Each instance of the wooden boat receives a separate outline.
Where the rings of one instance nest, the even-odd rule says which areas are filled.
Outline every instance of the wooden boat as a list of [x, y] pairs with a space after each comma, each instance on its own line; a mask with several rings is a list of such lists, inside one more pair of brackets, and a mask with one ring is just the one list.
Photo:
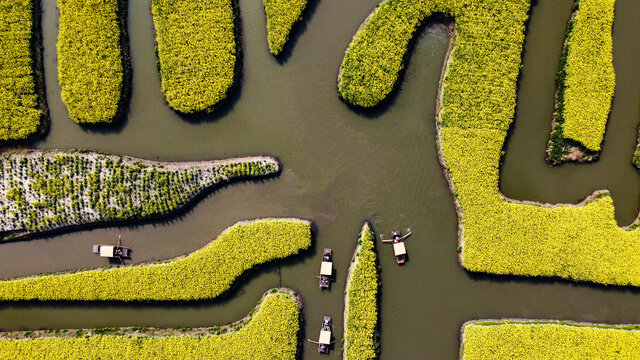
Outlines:
[[318, 345], [318, 352], [322, 354], [329, 354], [329, 348], [332, 343], [331, 339], [332, 327], [332, 319], [328, 316], [324, 316], [318, 342], [310, 339], [307, 340], [310, 342]]
[[319, 287], [322, 289], [329, 289], [331, 281], [332, 275], [332, 250], [329, 248], [325, 248], [323, 251], [323, 255], [321, 265], [319, 280]]
[[104, 245], [93, 245], [93, 253], [98, 255], [102, 257], [113, 258], [130, 258], [130, 249], [122, 246]]
[[413, 233], [409, 232], [403, 236], [402, 236], [400, 231], [392, 231], [392, 239], [382, 240], [382, 242], [391, 243], [393, 244], [394, 255], [398, 264], [404, 264], [406, 260], [407, 253], [406, 248], [403, 241]]

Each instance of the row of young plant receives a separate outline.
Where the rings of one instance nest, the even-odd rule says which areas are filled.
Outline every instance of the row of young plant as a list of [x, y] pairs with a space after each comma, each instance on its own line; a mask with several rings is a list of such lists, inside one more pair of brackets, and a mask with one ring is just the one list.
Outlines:
[[636, 359], [640, 353], [640, 329], [636, 326], [620, 326], [585, 324], [576, 324], [554, 321], [535, 321], [505, 320], [503, 321], [477, 321], [465, 323], [462, 329], [460, 358], [464, 360], [482, 360], [493, 359], [497, 360], [526, 359]]
[[203, 191], [212, 186], [247, 177], [262, 177], [274, 174], [279, 171], [279, 164], [274, 158], [266, 157], [241, 158], [218, 161], [175, 163], [154, 162], [122, 156], [87, 152], [36, 151], [27, 153], [15, 153], [0, 157], [0, 228], [4, 237], [12, 237], [78, 225], [109, 221], [142, 219], [166, 214], [181, 208]]
[[268, 35], [268, 41], [270, 52], [274, 55], [279, 55], [288, 41], [292, 29], [295, 24], [302, 19], [302, 14], [307, 4], [307, 0], [263, 0], [266, 15]]
[[123, 0], [58, 0], [58, 6], [60, 10], [58, 44], [58, 73], [60, 85], [62, 89], [61, 95], [71, 118], [78, 123], [89, 124], [112, 123], [122, 110], [123, 102], [128, 95], [128, 82], [129, 62], [128, 55], [125, 59], [127, 43], [125, 22], [127, 1]]
[[[27, 139], [33, 137], [41, 128], [44, 115], [44, 99], [39, 97], [34, 69], [35, 55], [32, 50], [36, 49], [34, 37], [40, 28], [34, 24], [34, 11], [40, 11], [34, 8], [34, 0], [5, 0], [0, 5], [0, 43], [2, 51], [0, 51], [0, 140], [6, 141]], [[35, 2], [38, 6], [40, 2]]]
[[459, 240], [460, 262], [468, 271], [531, 276], [550, 276], [607, 284], [640, 286], [640, 230], [619, 228], [615, 219], [612, 197], [606, 192], [598, 192], [580, 205], [549, 205], [511, 200], [504, 197], [499, 190], [500, 163], [505, 139], [514, 114], [516, 94], [516, 83], [520, 67], [525, 25], [530, 4], [528, 0], [423, 0], [419, 1], [385, 0], [363, 25], [347, 51], [342, 70], [340, 90], [345, 100], [360, 106], [373, 105], [382, 100], [396, 81], [409, 41], [422, 21], [436, 10], [455, 19], [456, 31], [441, 83], [437, 120], [439, 156], [453, 195], [460, 223]]
[[158, 63], [163, 92], [170, 107], [179, 112], [187, 114], [212, 112], [219, 103], [227, 98], [238, 77], [237, 72], [241, 59], [237, 19], [238, 12], [235, 0], [218, 0], [214, 1], [198, 0], [152, 0], [152, 10], [156, 33]]
[[615, 0], [577, 0], [574, 6], [574, 12], [568, 24], [567, 35], [560, 64], [560, 69], [556, 79], [557, 90], [556, 105], [550, 138], [547, 151], [547, 161], [554, 165], [565, 161], [591, 161], [598, 157], [605, 130], [615, 88], [615, 75], [613, 66], [612, 43], [612, 30]]
[[37, 300], [44, 301], [54, 300], [87, 301], [184, 301], [216, 298], [228, 290], [243, 273], [263, 263], [297, 254], [311, 246], [311, 227], [309, 221], [298, 219], [260, 219], [254, 221], [238, 223], [221, 233], [218, 238], [203, 248], [182, 258], [160, 263], [49, 275], [0, 281], [0, 300], [7, 301]]
[[345, 308], [344, 321], [345, 325], [343, 358], [349, 360], [375, 359], [379, 351], [378, 328], [378, 292], [380, 284], [375, 246], [375, 235], [367, 221], [363, 226], [359, 236], [356, 251], [349, 269], [349, 273], [345, 290]]
[[161, 336], [155, 336], [146, 331], [139, 331], [122, 336], [112, 335], [102, 335], [100, 330], [76, 331], [77, 337], [48, 337], [19, 340], [0, 338], [0, 359], [29, 360], [33, 359], [68, 360], [93, 359], [111, 360], [132, 359], [147, 360], [202, 359], [225, 360], [230, 359], [263, 360], [272, 359], [294, 360], [296, 357], [300, 324], [300, 301], [293, 291], [282, 289], [271, 289], [262, 299], [249, 317], [229, 326], [234, 331], [221, 335], [203, 334], [199, 332], [183, 334], [177, 333]]

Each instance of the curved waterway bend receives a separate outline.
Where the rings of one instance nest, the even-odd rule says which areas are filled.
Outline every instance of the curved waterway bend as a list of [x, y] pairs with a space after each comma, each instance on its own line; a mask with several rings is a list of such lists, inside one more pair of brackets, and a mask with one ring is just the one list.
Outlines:
[[[54, 2], [44, 2], [45, 70], [48, 100], [52, 115], [51, 134], [35, 146], [42, 148], [88, 148], [159, 160], [196, 160], [266, 153], [280, 157], [285, 166], [281, 177], [263, 182], [234, 184], [212, 193], [182, 215], [169, 220], [132, 226], [100, 228], [28, 241], [0, 244], [0, 278], [106, 265], [91, 253], [91, 244], [113, 242], [121, 233], [124, 243], [134, 248], [133, 263], [171, 258], [200, 248], [225, 228], [242, 219], [273, 216], [299, 216], [315, 221], [317, 232], [313, 250], [280, 266], [273, 264], [259, 269], [243, 280], [229, 296], [221, 301], [184, 304], [42, 303], [0, 304], [0, 330], [22, 329], [133, 326], [193, 327], [223, 324], [240, 319], [250, 311], [266, 289], [281, 285], [296, 289], [304, 298], [305, 337], [316, 337], [323, 314], [332, 316], [337, 337], [342, 335], [343, 292], [346, 273], [363, 219], [370, 219], [377, 234], [409, 226], [415, 235], [406, 243], [410, 258], [405, 267], [395, 265], [391, 249], [378, 242], [382, 270], [381, 325], [381, 359], [416, 358], [456, 359], [458, 355], [459, 329], [464, 321], [481, 318], [552, 318], [603, 323], [640, 323], [639, 291], [626, 288], [600, 287], [561, 281], [470, 275], [457, 264], [455, 211], [436, 156], [434, 114], [437, 85], [449, 38], [445, 27], [435, 24], [425, 27], [416, 45], [400, 89], [389, 106], [373, 114], [358, 114], [347, 107], [337, 98], [336, 75], [345, 50], [357, 28], [378, 2], [371, 0], [355, 2], [313, 2], [290, 46], [290, 53], [279, 62], [268, 53], [264, 15], [261, 2], [240, 0], [244, 42], [244, 80], [232, 102], [220, 113], [202, 121], [183, 120], [166, 106], [162, 97], [153, 54], [153, 29], [148, 2], [130, 1], [129, 26], [134, 71], [132, 102], [127, 120], [115, 130], [91, 130], [77, 126], [66, 114], [57, 83], [55, 46], [58, 14]], [[529, 175], [522, 175], [543, 158], [551, 117], [553, 80], [573, 0], [540, 0], [533, 6], [520, 91], [518, 112], [503, 171], [502, 188], [508, 196], [524, 199], [548, 195], [547, 201], [577, 201], [596, 188], [612, 188], [619, 212], [634, 212], [618, 203], [621, 196], [637, 202], [637, 179], [633, 175], [591, 183], [593, 165], [554, 167], [539, 166]], [[610, 156], [629, 163], [636, 123], [629, 132], [611, 133], [615, 124], [633, 120], [619, 118], [615, 104], [601, 162]], [[323, 247], [333, 247], [337, 280], [330, 292], [319, 291], [316, 278]], [[616, 25], [636, 30], [622, 37], [617, 30], [614, 47], [637, 36], [638, 26], [632, 16], [635, 0], [617, 0]], [[625, 90], [626, 77], [637, 77], [637, 69], [626, 75], [618, 61], [633, 63], [628, 52], [616, 53], [618, 80], [616, 102]], [[572, 183], [566, 169], [583, 172], [580, 187]], [[319, 359], [315, 347], [306, 345], [303, 359]], [[527, 195], [507, 186], [527, 181]], [[557, 187], [557, 197], [546, 194], [545, 181]], [[607, 146], [620, 142], [627, 154], [616, 153]], [[534, 121], [538, 132], [522, 131]], [[627, 185], [616, 190], [617, 180]]]

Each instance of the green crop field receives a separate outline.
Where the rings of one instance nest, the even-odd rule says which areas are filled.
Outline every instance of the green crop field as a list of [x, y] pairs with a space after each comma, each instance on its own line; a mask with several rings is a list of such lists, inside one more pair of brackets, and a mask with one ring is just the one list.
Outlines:
[[23, 300], [141, 301], [150, 300], [158, 301], [212, 299], [222, 294], [230, 288], [239, 276], [258, 265], [297, 254], [311, 246], [311, 233], [310, 222], [297, 219], [263, 219], [234, 225], [226, 230], [207, 246], [185, 257], [161, 263], [74, 272], [0, 281], [0, 300], [18, 301]]
[[163, 336], [150, 336], [145, 333], [133, 333], [126, 336], [106, 335], [98, 335], [99, 331], [89, 331], [90, 335], [82, 331], [83, 336], [73, 337], [53, 337], [12, 339], [0, 338], [0, 358], [16, 360], [79, 360], [83, 359], [120, 360], [147, 360], [204, 359], [218, 360], [237, 359], [256, 360], [265, 359], [294, 360], [296, 356], [300, 317], [299, 301], [292, 291], [271, 289], [264, 297], [248, 319], [229, 326], [233, 331], [219, 335], [212, 335], [199, 331], [194, 335], [182, 334]]
[[640, 286], [640, 230], [618, 228], [614, 215], [613, 201], [608, 192], [597, 192], [583, 204], [554, 206], [506, 199], [499, 191], [499, 170], [507, 131], [513, 119], [516, 95], [516, 83], [520, 67], [525, 25], [530, 5], [527, 0], [459, 0], [455, 1], [425, 0], [421, 1], [385, 0], [361, 28], [346, 52], [339, 81], [340, 95], [351, 104], [364, 107], [373, 106], [384, 100], [397, 81], [408, 45], [422, 21], [433, 13], [443, 13], [455, 20], [455, 34], [442, 81], [437, 121], [439, 157], [453, 193], [461, 227], [459, 238], [461, 264], [470, 271], [531, 276], [550, 276], [607, 284]]
[[468, 360], [564, 359], [635, 359], [640, 353], [640, 329], [636, 326], [620, 326], [575, 324], [553, 321], [505, 321], [499, 322], [480, 321], [466, 323], [462, 330], [461, 360]]
[[379, 281], [377, 259], [375, 248], [375, 235], [369, 225], [365, 223], [359, 236], [358, 242], [359, 248], [350, 267], [350, 274], [345, 291], [345, 327], [344, 344], [345, 360], [356, 360], [377, 359], [378, 335], [377, 331], [378, 317], [378, 299]]
[[62, 98], [67, 107], [70, 117], [79, 124], [111, 123], [117, 116], [123, 101], [123, 94], [128, 94], [128, 85], [125, 78], [129, 60], [123, 58], [122, 36], [127, 36], [120, 31], [125, 27], [121, 24], [126, 16], [126, 1], [118, 0], [57, 0], [60, 11], [60, 28], [58, 38], [58, 74], [62, 92]]
[[0, 54], [0, 140], [22, 140], [32, 137], [37, 133], [43, 119], [44, 99], [39, 99], [34, 71], [34, 56], [31, 45], [34, 37], [33, 20], [33, 0], [5, 0], [0, 5]]
[[280, 54], [283, 48], [289, 39], [290, 33], [295, 23], [299, 21], [304, 10], [307, 4], [307, 0], [263, 0], [267, 20], [268, 40], [270, 52], [275, 55]]
[[212, 112], [219, 103], [227, 98], [232, 87], [236, 81], [236, 69], [240, 61], [240, 48], [236, 26], [237, 6], [234, 0], [152, 0], [153, 17], [157, 36], [157, 50], [162, 90], [170, 107], [175, 110], [184, 114], [207, 113]]

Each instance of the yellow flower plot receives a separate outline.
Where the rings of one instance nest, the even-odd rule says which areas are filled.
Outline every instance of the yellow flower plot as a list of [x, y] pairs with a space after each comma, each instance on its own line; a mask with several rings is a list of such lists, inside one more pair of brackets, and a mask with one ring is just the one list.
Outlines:
[[640, 353], [640, 328], [636, 326], [622, 326], [583, 324], [577, 324], [555, 321], [530, 321], [507, 320], [503, 321], [474, 321], [465, 323], [462, 329], [461, 346], [461, 360], [507, 360], [530, 359], [544, 360], [559, 359], [569, 360], [574, 359], [636, 359]]
[[469, 271], [530, 276], [550, 276], [604, 284], [640, 286], [640, 229], [617, 227], [612, 198], [607, 191], [598, 192], [579, 205], [554, 205], [525, 202], [508, 199], [499, 192], [499, 169], [504, 141], [513, 118], [516, 98], [516, 83], [520, 67], [525, 26], [530, 5], [529, 0], [384, 0], [361, 27], [347, 50], [343, 61], [338, 84], [340, 96], [351, 104], [363, 107], [374, 106], [387, 97], [397, 80], [408, 45], [420, 24], [431, 14], [443, 13], [455, 20], [455, 31], [442, 79], [438, 103], [437, 127], [439, 156], [452, 192], [460, 223], [459, 240], [461, 264]]
[[129, 67], [128, 59], [123, 58], [123, 44], [122, 37], [126, 36], [124, 25], [126, 14], [126, 2], [119, 0], [57, 0], [60, 11], [60, 28], [58, 38], [58, 75], [62, 91], [61, 95], [71, 118], [78, 123], [88, 124], [103, 123], [111, 123], [119, 114], [121, 110], [123, 93], [127, 93], [125, 75]]
[[557, 81], [558, 90], [553, 128], [548, 151], [549, 159], [553, 164], [565, 160], [565, 156], [571, 153], [572, 146], [565, 143], [564, 138], [583, 144], [587, 151], [600, 152], [615, 87], [615, 75], [613, 65], [612, 42], [612, 30], [615, 0], [579, 0], [575, 6], [575, 11], [569, 23], [568, 32]]
[[[119, 329], [125, 335], [100, 335], [100, 331], [89, 330], [86, 335], [76, 337], [75, 333], [70, 333], [65, 337], [52, 337], [45, 333], [41, 337], [31, 338], [11, 339], [0, 334], [0, 358], [16, 360], [80, 360], [90, 359], [113, 360], [174, 360], [178, 359], [237, 360], [260, 360], [265, 359], [294, 360], [297, 352], [297, 341], [299, 329], [301, 300], [290, 290], [282, 289], [273, 289], [266, 293], [258, 305], [247, 318], [223, 328], [228, 332], [216, 336], [205, 329], [193, 329], [193, 334], [154, 329], [141, 333]], [[162, 334], [153, 335], [156, 330]], [[4, 335], [17, 335], [9, 333]]]
[[375, 249], [375, 236], [369, 224], [365, 223], [360, 233], [355, 255], [350, 266], [345, 293], [345, 306], [344, 359], [351, 360], [357, 360], [376, 359], [377, 355], [376, 345], [378, 341], [377, 337], [378, 305], [377, 300], [379, 285], [377, 262], [377, 257]]
[[236, 67], [239, 67], [240, 57], [239, 31], [236, 27], [237, 5], [234, 0], [152, 0], [152, 11], [157, 36], [156, 40], [162, 90], [170, 107], [178, 112], [186, 114], [209, 113], [213, 111], [216, 105], [228, 97], [230, 91], [236, 80]]
[[311, 227], [309, 221], [297, 219], [262, 219], [248, 222], [241, 222], [229, 228], [219, 235], [217, 239], [201, 249], [182, 258], [160, 263], [47, 275], [13, 280], [0, 281], [0, 300], [7, 301], [35, 300], [108, 301], [165, 301], [213, 299], [227, 291], [239, 276], [258, 265], [297, 254], [311, 246]]
[[301, 20], [302, 13], [307, 5], [307, 0], [263, 0], [267, 20], [268, 40], [270, 52], [274, 55], [279, 55], [283, 48], [289, 39], [289, 36], [294, 24]]
[[22, 140], [32, 137], [37, 133], [43, 119], [44, 99], [38, 99], [35, 75], [33, 71], [34, 55], [31, 48], [31, 43], [35, 35], [33, 31], [33, 0], [3, 0], [0, 4], [0, 140]]

